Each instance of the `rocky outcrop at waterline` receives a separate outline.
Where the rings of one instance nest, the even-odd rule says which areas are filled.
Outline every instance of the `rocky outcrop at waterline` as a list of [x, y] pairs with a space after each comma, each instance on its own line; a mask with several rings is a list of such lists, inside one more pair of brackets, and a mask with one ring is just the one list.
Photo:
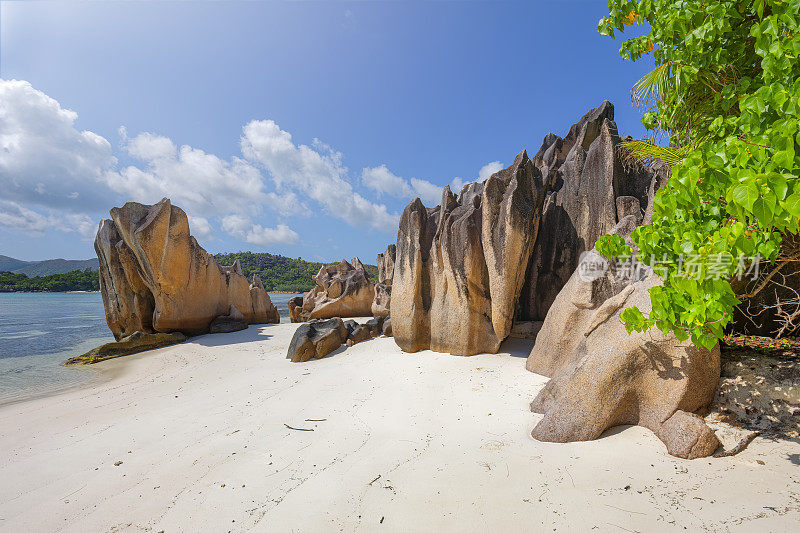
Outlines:
[[354, 317], [369, 316], [373, 313], [371, 309], [375, 294], [375, 288], [360, 260], [356, 256], [351, 263], [344, 260], [337, 264], [322, 266], [317, 274], [313, 278], [317, 285], [302, 297], [302, 306], [298, 308], [298, 302], [296, 298], [289, 302], [290, 316], [293, 322], [306, 321], [312, 319], [324, 319], [338, 317]]
[[207, 333], [214, 318], [231, 315], [232, 306], [246, 324], [277, 323], [281, 319], [257, 275], [249, 284], [237, 262], [230, 266], [220, 266], [213, 257], [204, 250], [190, 234], [187, 214], [165, 198], [152, 206], [131, 202], [110, 211], [111, 219], [101, 221], [94, 245], [100, 262], [100, 287], [108, 325], [117, 340], [138, 331], [146, 334], [160, 332], [179, 332], [189, 335]]
[[149, 334], [138, 331], [115, 342], [107, 343], [95, 348], [80, 356], [70, 358], [64, 364], [68, 366], [92, 364], [106, 360], [180, 343], [186, 340], [186, 336], [179, 332], [169, 333], [153, 333]]

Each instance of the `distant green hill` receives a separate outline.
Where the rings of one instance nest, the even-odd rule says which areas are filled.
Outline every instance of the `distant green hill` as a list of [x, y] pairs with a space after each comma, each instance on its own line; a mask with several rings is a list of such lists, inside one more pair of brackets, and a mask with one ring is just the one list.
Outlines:
[[[322, 265], [332, 263], [309, 262], [299, 258], [295, 259], [267, 253], [239, 252], [235, 253], [216, 254], [215, 259], [222, 265], [231, 265], [238, 259], [244, 273], [249, 279], [254, 273], [258, 274], [267, 291], [306, 292], [313, 288], [315, 284], [311, 277], [317, 273]], [[364, 264], [366, 269], [372, 281], [377, 280], [377, 266]]]
[[99, 263], [97, 258], [82, 260], [51, 259], [40, 261], [25, 261], [2, 255], [0, 255], [0, 271], [4, 271], [16, 273], [24, 274], [30, 277], [41, 276], [47, 276], [55, 274], [63, 274], [74, 271], [82, 271], [88, 269], [97, 271], [99, 268]]
[[6, 272], [0, 271], [0, 292], [53, 292], [76, 291], [99, 291], [99, 274], [97, 270], [86, 269], [44, 276], [29, 277], [23, 273]]
[[2, 255], [0, 255], [0, 271], [13, 271], [19, 268], [21, 268], [29, 264], [29, 262], [17, 259]]

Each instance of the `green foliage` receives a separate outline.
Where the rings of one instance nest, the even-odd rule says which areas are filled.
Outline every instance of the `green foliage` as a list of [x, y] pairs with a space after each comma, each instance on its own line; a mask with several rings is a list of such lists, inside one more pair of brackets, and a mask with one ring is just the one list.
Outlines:
[[[267, 253], [239, 252], [235, 253], [216, 254], [215, 258], [220, 265], [231, 265], [238, 259], [244, 273], [249, 279], [254, 273], [258, 275], [267, 291], [306, 292], [312, 289], [315, 284], [312, 278], [325, 263], [304, 261], [300, 258], [295, 259]], [[377, 279], [377, 267], [372, 265], [365, 265], [368, 274], [373, 281]]]
[[[637, 309], [628, 309], [622, 314], [631, 331], [655, 326], [706, 347], [713, 346], [732, 317], [733, 307], [739, 303], [728, 280], [742, 270], [742, 257], [775, 260], [781, 249], [782, 235], [800, 231], [800, 60], [800, 0], [609, 0], [609, 15], [600, 21], [598, 31], [612, 37], [634, 23], [648, 24], [649, 33], [623, 41], [620, 51], [621, 58], [635, 61], [652, 52], [657, 69], [634, 86], [634, 102], [644, 107], [643, 125], [649, 129], [665, 131], [681, 157], [671, 161], [673, 174], [654, 200], [653, 225], [639, 227], [631, 237], [640, 249], [639, 259], [652, 266], [655, 258], [668, 265], [663, 272], [664, 286], [651, 289], [652, 312], [646, 317]], [[687, 253], [698, 259], [700, 277], [683, 277], [678, 266]]]
[[625, 244], [624, 240], [620, 235], [614, 234], [606, 235], [599, 238], [595, 245], [598, 252], [610, 259], [617, 259], [624, 261], [632, 255], [632, 250], [629, 246]]
[[30, 278], [23, 274], [0, 271], [0, 292], [52, 292], [75, 291], [99, 291], [99, 275], [97, 270], [86, 269], [73, 271], [62, 274], [57, 274], [46, 276], [38, 276]]

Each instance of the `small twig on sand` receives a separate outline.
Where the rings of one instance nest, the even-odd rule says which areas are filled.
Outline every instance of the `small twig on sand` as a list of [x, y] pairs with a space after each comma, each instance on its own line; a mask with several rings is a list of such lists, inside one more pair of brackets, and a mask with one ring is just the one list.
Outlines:
[[310, 428], [299, 428], [293, 427], [289, 425], [284, 423], [284, 425], [288, 428], [292, 430], [301, 431], [314, 431], [314, 429]]
[[381, 477], [381, 475], [379, 475], [368, 484], [371, 485]]
[[328, 419], [305, 419], [305, 421], [314, 422], [318, 422], [325, 421]]
[[645, 515], [646, 513], [639, 512], [635, 511], [631, 511], [626, 509], [614, 506], [609, 504], [605, 504], [606, 506], [619, 510], [630, 513], [635, 514]]
[[724, 450], [716, 453], [712, 456], [716, 458], [727, 457], [732, 456], [737, 454], [744, 450], [757, 436], [761, 434], [761, 431], [754, 431], [741, 440], [735, 447], [730, 450]]
[[633, 533], [642, 533], [636, 530], [631, 530], [621, 526], [617, 525], [618, 524], [606, 523], [609, 525], [614, 526], [623, 530], [626, 531]]

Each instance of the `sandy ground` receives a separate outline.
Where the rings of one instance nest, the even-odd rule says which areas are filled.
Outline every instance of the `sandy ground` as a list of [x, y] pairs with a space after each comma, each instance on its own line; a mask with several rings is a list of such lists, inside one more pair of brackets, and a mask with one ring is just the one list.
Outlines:
[[663, 445], [649, 431], [636, 427], [618, 428], [595, 442], [558, 444], [536, 442], [528, 435], [540, 416], [528, 411], [528, 404], [546, 380], [523, 369], [530, 343], [512, 340], [499, 355], [460, 357], [424, 352], [406, 355], [388, 338], [374, 339], [309, 363], [292, 364], [284, 358], [295, 324], [255, 327], [233, 334], [198, 337], [185, 344], [103, 363], [111, 377], [81, 390], [0, 407], [0, 530], [18, 532], [61, 531], [482, 531], [797, 531], [800, 523], [800, 443], [759, 438], [736, 457], [687, 461], [668, 456]]

